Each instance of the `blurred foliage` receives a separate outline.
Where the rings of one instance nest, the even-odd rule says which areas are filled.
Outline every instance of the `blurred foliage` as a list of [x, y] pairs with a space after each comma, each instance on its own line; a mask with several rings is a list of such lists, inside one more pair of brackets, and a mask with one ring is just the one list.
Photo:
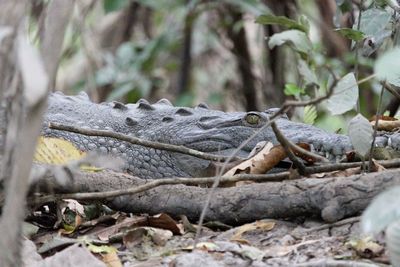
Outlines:
[[[394, 85], [398, 85], [397, 64], [393, 58], [398, 55], [396, 51], [382, 55], [398, 44], [398, 13], [394, 12], [393, 1], [380, 1], [364, 0], [362, 8], [348, 0], [337, 0], [335, 6], [324, 5], [332, 11], [332, 17], [321, 11], [318, 1], [290, 1], [274, 2], [276, 6], [268, 6], [269, 1], [247, 0], [227, 0], [217, 1], [195, 0], [77, 0], [78, 8], [66, 37], [64, 54], [57, 85], [64, 90], [85, 90], [98, 96], [98, 101], [111, 100], [137, 101], [141, 97], [156, 99], [166, 97], [180, 105], [191, 105], [204, 101], [218, 108], [229, 110], [244, 109], [243, 99], [246, 94], [246, 83], [241, 87], [242, 79], [240, 65], [232, 39], [228, 32], [229, 26], [237, 35], [243, 28], [251, 59], [249, 68], [253, 75], [259, 109], [265, 109], [270, 104], [267, 91], [271, 94], [279, 90], [289, 99], [308, 100], [325, 94], [329, 89], [333, 89], [333, 100], [302, 108], [296, 108], [292, 118], [305, 122], [318, 125], [333, 131], [347, 128], [347, 122], [358, 112], [370, 117], [375, 112], [381, 88], [380, 81], [386, 79]], [[182, 74], [182, 65], [184, 60], [190, 60], [186, 87], [178, 90]], [[32, 32], [40, 32], [40, 18], [31, 20]], [[272, 68], [274, 57], [283, 68], [278, 72]], [[284, 86], [276, 87], [274, 80], [282, 76]], [[385, 92], [382, 105], [383, 109], [391, 97]], [[377, 73], [378, 78], [370, 78], [361, 85], [358, 81]], [[107, 30], [105, 25], [114, 19], [114, 24]], [[185, 48], [189, 50], [190, 59], [184, 57]], [[342, 48], [334, 40], [340, 40], [346, 47]], [[276, 13], [279, 8], [287, 11]], [[331, 52], [340, 48], [342, 52]], [[351, 80], [339, 80], [344, 77]], [[121, 15], [121, 20], [114, 18]], [[122, 38], [115, 38], [122, 33]]]

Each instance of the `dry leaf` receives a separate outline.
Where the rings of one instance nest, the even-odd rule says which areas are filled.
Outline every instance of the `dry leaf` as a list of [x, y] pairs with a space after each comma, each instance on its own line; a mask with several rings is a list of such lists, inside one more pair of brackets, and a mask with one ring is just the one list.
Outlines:
[[369, 171], [376, 172], [381, 172], [385, 170], [386, 170], [386, 168], [380, 164], [374, 159], [372, 159], [372, 163], [373, 163], [371, 167], [371, 170]]
[[44, 137], [40, 137], [37, 144], [36, 151], [34, 157], [34, 161], [41, 163], [50, 164], [65, 164], [71, 161], [79, 160], [86, 156], [86, 153], [79, 150], [75, 147], [72, 143], [60, 138]]
[[104, 254], [101, 254], [102, 258], [102, 260], [107, 266], [108, 267], [121, 267], [123, 266], [118, 256], [116, 251], [113, 252]]
[[148, 226], [153, 227], [170, 230], [173, 234], [178, 235], [184, 234], [183, 233], [182, 229], [178, 226], [177, 222], [168, 215], [164, 213], [163, 213], [148, 217], [147, 222], [148, 220]]
[[349, 241], [347, 244], [350, 247], [355, 250], [358, 255], [364, 258], [372, 258], [380, 256], [384, 251], [384, 247], [371, 239], [370, 237], [367, 237], [362, 239]]
[[98, 238], [103, 241], [109, 240], [110, 236], [111, 236], [117, 233], [122, 229], [120, 228], [126, 228], [145, 225], [147, 224], [147, 218], [144, 216], [140, 217], [132, 217], [126, 218], [121, 222], [112, 226], [106, 228], [99, 231], [95, 233], [93, 233], [93, 235], [97, 235]]
[[256, 221], [256, 222], [243, 225], [244, 226], [239, 227], [235, 234], [231, 237], [230, 241], [236, 241], [242, 243], [244, 243], [249, 242], [241, 237], [244, 233], [256, 230], [268, 231], [272, 230], [275, 226], [275, 221]]
[[[379, 119], [378, 121], [378, 125], [377, 130], [386, 131], [392, 131], [400, 127], [400, 120], [385, 120]], [[372, 121], [370, 122], [373, 127], [375, 127], [375, 121]]]
[[352, 167], [354, 168], [349, 168], [344, 170], [336, 171], [325, 173], [327, 177], [347, 177], [353, 175], [362, 173], [361, 172], [361, 167]]
[[236, 174], [244, 173], [257, 174], [262, 174], [273, 168], [277, 164], [286, 157], [286, 153], [280, 145], [274, 147], [271, 143], [267, 143], [261, 151], [260, 151], [251, 158], [230, 169], [229, 171], [224, 174], [224, 176], [232, 176]]
[[159, 246], [164, 246], [169, 239], [172, 238], [173, 234], [171, 231], [167, 230], [159, 229], [151, 227], [138, 227], [138, 228], [128, 231], [123, 237], [123, 242], [126, 247], [130, 250], [134, 250], [136, 246], [140, 244], [145, 241], [145, 237], [150, 237], [152, 242], [156, 245]]

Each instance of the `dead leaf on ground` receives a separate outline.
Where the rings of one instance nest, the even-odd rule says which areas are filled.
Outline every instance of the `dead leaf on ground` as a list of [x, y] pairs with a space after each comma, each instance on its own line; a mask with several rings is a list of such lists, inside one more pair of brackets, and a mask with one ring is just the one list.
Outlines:
[[85, 215], [84, 206], [79, 203], [78, 201], [70, 199], [65, 199], [62, 204], [60, 204], [62, 220], [63, 229], [60, 229], [59, 233], [67, 235], [72, 233], [81, 225], [84, 220]]
[[108, 267], [121, 267], [123, 266], [117, 254], [117, 252], [111, 252], [113, 253], [102, 254], [102, 260], [107, 266]]
[[374, 258], [380, 256], [384, 251], [384, 247], [376, 242], [370, 237], [366, 237], [366, 238], [355, 240], [350, 240], [349, 242], [345, 243], [356, 252], [360, 257], [367, 258]]
[[127, 232], [123, 237], [123, 243], [130, 249], [139, 244], [143, 241], [143, 237], [145, 236], [150, 237], [151, 240], [155, 245], [160, 246], [164, 246], [169, 239], [173, 236], [173, 233], [169, 230], [160, 229], [151, 227], [140, 227], [135, 229], [134, 229]]
[[252, 231], [257, 230], [268, 231], [272, 230], [275, 226], [275, 221], [256, 221], [256, 222], [243, 225], [244, 226], [239, 227], [235, 234], [229, 240], [234, 241], [242, 243], [250, 243], [242, 237], [243, 234]]
[[380, 164], [374, 159], [372, 159], [372, 163], [371, 170], [369, 171], [376, 172], [381, 172], [385, 170], [386, 170], [386, 168]]
[[349, 168], [344, 170], [336, 171], [328, 173], [327, 174], [328, 177], [347, 177], [353, 175], [360, 174], [361, 172], [361, 167], [356, 167], [352, 168]]
[[[325, 238], [323, 239], [309, 240], [301, 242], [300, 243], [287, 246], [288, 245], [275, 245], [267, 247], [265, 251], [266, 251], [266, 256], [271, 257], [283, 257], [294, 251], [296, 251], [301, 247], [310, 245], [316, 243], [320, 242], [322, 243], [327, 240]], [[329, 237], [332, 238], [334, 237]]]
[[[218, 245], [212, 242], [200, 242], [196, 244], [196, 249], [199, 249], [205, 251], [216, 251], [219, 247]], [[182, 250], [191, 251], [194, 249], [193, 245], [191, 245], [182, 249]]]
[[115, 247], [107, 245], [96, 245], [92, 243], [89, 241], [85, 241], [85, 243], [88, 249], [93, 253], [100, 254], [104, 254], [113, 253], [117, 252], [117, 249]]
[[175, 235], [179, 235], [183, 234], [183, 230], [182, 227], [179, 227], [178, 223], [168, 215], [164, 213], [163, 213], [152, 216], [148, 216], [148, 226], [158, 228], [169, 230]]
[[95, 233], [92, 234], [96, 236], [97, 236], [100, 240], [105, 241], [109, 240], [110, 236], [114, 235], [119, 232], [122, 228], [126, 228], [145, 225], [147, 224], [147, 218], [144, 216], [136, 216], [134, 217], [128, 217], [123, 220], [123, 221], [116, 224], [112, 226], [110, 226]]
[[[173, 235], [172, 231], [148, 227], [141, 227], [130, 230], [123, 235], [122, 241], [125, 246], [132, 254], [136, 259], [140, 260], [144, 260], [161, 254], [166, 250], [165, 246], [167, 242]], [[163, 247], [165, 248], [159, 248]]]

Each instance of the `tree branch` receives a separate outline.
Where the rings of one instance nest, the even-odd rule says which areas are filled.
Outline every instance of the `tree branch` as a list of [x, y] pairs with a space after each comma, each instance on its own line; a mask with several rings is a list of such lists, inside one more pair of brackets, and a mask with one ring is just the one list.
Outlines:
[[[57, 123], [50, 122], [48, 127], [52, 129], [71, 132], [89, 136], [96, 136], [109, 137], [113, 138], [133, 144], [152, 148], [162, 150], [168, 150], [168, 151], [181, 153], [208, 160], [221, 162], [222, 161], [226, 161], [229, 157], [207, 153], [181, 146], [158, 142], [146, 140], [116, 132], [112, 131], [102, 130], [87, 129], [74, 126], [70, 125], [65, 125]], [[244, 160], [238, 157], [234, 157], [233, 160]]]

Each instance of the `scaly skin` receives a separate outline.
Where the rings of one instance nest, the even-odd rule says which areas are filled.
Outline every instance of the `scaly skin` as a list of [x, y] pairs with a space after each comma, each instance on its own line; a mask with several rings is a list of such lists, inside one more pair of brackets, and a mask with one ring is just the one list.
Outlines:
[[[132, 135], [139, 138], [189, 147], [198, 150], [211, 153], [227, 155], [233, 151], [245, 140], [265, 124], [273, 109], [262, 112], [225, 112], [209, 109], [204, 105], [200, 105], [194, 108], [175, 107], [167, 100], [163, 99], [152, 105], [143, 99], [134, 104], [125, 105], [115, 102], [96, 104], [90, 101], [87, 95], [82, 93], [77, 96], [65, 96], [59, 93], [50, 95], [48, 110], [45, 119], [45, 123], [54, 122], [86, 128], [110, 130]], [[178, 176], [204, 176], [210, 163], [209, 161], [186, 155], [134, 145], [111, 138], [85, 136], [69, 132], [55, 130], [44, 127], [43, 132], [44, 136], [51, 136], [60, 137], [72, 142], [82, 151], [95, 151], [123, 158], [126, 163], [125, 170], [134, 175], [145, 178], [158, 178]], [[292, 122], [286, 118], [277, 119], [277, 124], [285, 136], [295, 142], [301, 142], [311, 144], [314, 150], [333, 161], [342, 157], [346, 151], [353, 149], [347, 136], [329, 133], [321, 129], [305, 124]], [[272, 128], [268, 128], [262, 132], [240, 151], [239, 156], [246, 157], [257, 143], [264, 140], [277, 143]]]

